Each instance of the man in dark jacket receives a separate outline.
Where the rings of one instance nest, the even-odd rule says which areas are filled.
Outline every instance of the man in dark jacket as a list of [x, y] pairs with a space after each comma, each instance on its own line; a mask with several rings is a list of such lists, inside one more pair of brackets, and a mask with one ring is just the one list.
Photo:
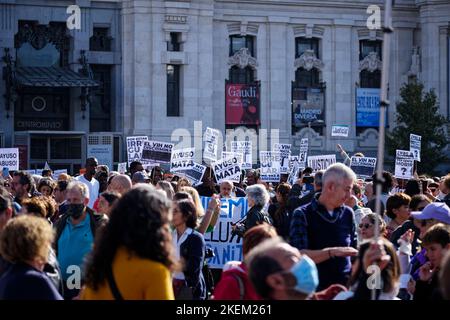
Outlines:
[[[324, 171], [322, 170], [317, 172], [316, 172], [314, 176], [314, 191], [309, 191], [306, 195], [302, 196], [291, 192], [287, 205], [288, 211], [291, 215], [294, 211], [294, 210], [302, 206], [310, 203], [313, 199], [315, 194], [320, 193], [322, 189], [322, 178]], [[297, 183], [293, 186], [299, 186], [301, 189], [301, 185], [300, 187]]]
[[99, 227], [106, 222], [106, 218], [100, 215], [96, 215], [87, 205], [89, 202], [89, 190], [86, 185], [78, 181], [72, 181], [67, 187], [66, 199], [68, 204], [67, 212], [55, 223], [56, 235], [54, 245], [61, 268], [62, 276], [64, 283], [64, 299], [71, 299], [78, 295], [81, 285], [81, 273], [85, 256], [91, 251], [95, 235]]
[[308, 255], [317, 265], [319, 276], [319, 292], [333, 284], [339, 284], [346, 285], [351, 271], [351, 264], [350, 257], [356, 255], [357, 238], [353, 210], [343, 204], [350, 197], [353, 184], [356, 180], [356, 176], [351, 169], [342, 164], [338, 163], [329, 167], [323, 174], [323, 188], [321, 193], [316, 195], [310, 204], [296, 209], [292, 215], [290, 231], [290, 243], [304, 254]]

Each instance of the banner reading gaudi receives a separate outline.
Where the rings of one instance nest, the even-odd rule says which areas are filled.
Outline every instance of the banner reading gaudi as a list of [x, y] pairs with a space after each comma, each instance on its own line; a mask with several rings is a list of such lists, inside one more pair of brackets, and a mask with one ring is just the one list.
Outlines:
[[260, 125], [259, 102], [260, 97], [259, 92], [259, 84], [229, 84], [227, 83], [225, 87], [225, 98], [226, 120], [226, 125]]

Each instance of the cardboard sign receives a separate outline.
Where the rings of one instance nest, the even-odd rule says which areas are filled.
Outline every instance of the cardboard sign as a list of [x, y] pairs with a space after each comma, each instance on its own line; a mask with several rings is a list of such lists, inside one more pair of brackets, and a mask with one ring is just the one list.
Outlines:
[[113, 167], [112, 154], [113, 156], [113, 146], [111, 145], [88, 145], [87, 148], [87, 153], [88, 157], [93, 157], [97, 159], [99, 165], [107, 165], [109, 169], [112, 169]]
[[118, 166], [118, 172], [121, 174], [125, 174], [127, 169], [126, 166], [127, 168], [127, 163], [119, 163]]
[[280, 182], [280, 164], [281, 156], [279, 152], [260, 151], [260, 179], [265, 182]]
[[206, 166], [193, 162], [192, 162], [176, 172], [178, 176], [179, 175], [185, 176], [194, 186], [201, 182], [204, 174], [206, 170]]
[[17, 148], [0, 148], [0, 168], [7, 168], [11, 171], [15, 171], [19, 170], [19, 149]]
[[220, 136], [220, 131], [218, 130], [207, 127], [204, 138], [205, 144], [205, 146], [203, 155], [204, 159], [209, 159], [207, 160], [215, 161], [217, 160], [218, 152], [218, 140]]
[[273, 151], [275, 152], [279, 152], [280, 154], [280, 173], [283, 174], [289, 173], [289, 162], [291, 154], [291, 144], [287, 144], [275, 143], [274, 146]]
[[346, 125], [333, 125], [332, 127], [332, 131], [331, 136], [337, 136], [344, 137], [348, 137], [349, 131], [349, 127]]
[[[229, 261], [243, 261], [242, 246], [242, 238], [236, 235], [231, 234], [232, 229], [230, 224], [237, 222], [245, 216], [248, 210], [248, 203], [247, 198], [224, 198], [220, 199], [221, 203], [219, 218], [212, 232], [209, 232], [204, 235], [206, 246], [212, 249], [215, 255], [213, 258], [208, 259], [208, 264], [210, 268], [215, 268], [222, 269], [224, 265]], [[210, 200], [210, 197], [200, 197], [203, 208], [206, 209]]]
[[35, 169], [31, 169], [29, 170], [22, 170], [25, 172], [29, 173], [31, 175], [35, 175], [36, 174], [36, 170]]
[[299, 163], [307, 164], [306, 163], [307, 159], [308, 147], [308, 138], [303, 138], [302, 140], [301, 138], [300, 148], [299, 159]]
[[170, 143], [163, 142], [157, 141], [145, 141], [142, 152], [142, 160], [146, 160], [151, 162], [160, 163], [170, 163], [172, 151], [174, 144]]
[[413, 176], [414, 159], [398, 158], [396, 158], [395, 165], [395, 176], [396, 178], [405, 179], [407, 180], [412, 178]]
[[195, 148], [182, 148], [184, 149], [173, 150], [171, 158], [170, 167], [170, 171], [173, 172], [177, 172], [185, 169], [187, 165], [192, 165], [194, 161], [195, 152]]
[[147, 136], [132, 136], [126, 138], [127, 146], [127, 151], [128, 165], [129, 165], [134, 161], [141, 161], [143, 146], [145, 141], [149, 141]]
[[238, 153], [232, 152], [223, 151], [222, 154], [222, 159], [231, 158], [235, 156], [238, 158], [239, 162], [239, 163], [242, 169], [243, 158], [243, 154], [242, 153]]
[[396, 150], [396, 158], [406, 159], [410, 159], [414, 160], [414, 156], [412, 152], [407, 150]]
[[421, 136], [413, 134], [410, 134], [410, 151], [413, 153], [414, 159], [415, 160], [420, 162], [421, 144]]
[[240, 165], [239, 160], [236, 156], [226, 159], [222, 159], [218, 161], [213, 163], [213, 167], [215, 176], [218, 184], [220, 184], [222, 181], [227, 180], [234, 182], [240, 182], [241, 169]]
[[351, 162], [350, 167], [355, 173], [358, 177], [371, 177], [373, 174], [375, 170], [377, 158], [363, 157], [353, 157], [355, 156], [351, 157]]
[[308, 158], [308, 167], [312, 168], [314, 172], [321, 170], [325, 170], [331, 165], [336, 163], [336, 158], [335, 153], [331, 155], [310, 156]]
[[231, 141], [231, 152], [237, 153], [241, 153], [243, 154], [243, 158], [242, 169], [252, 169], [252, 142], [250, 141]]

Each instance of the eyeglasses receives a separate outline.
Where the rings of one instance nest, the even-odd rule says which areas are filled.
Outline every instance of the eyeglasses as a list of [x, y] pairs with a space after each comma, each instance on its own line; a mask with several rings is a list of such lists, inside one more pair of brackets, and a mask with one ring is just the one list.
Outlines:
[[373, 225], [371, 224], [368, 223], [364, 224], [359, 224], [359, 228], [361, 229], [365, 228], [363, 229], [367, 229], [371, 227]]

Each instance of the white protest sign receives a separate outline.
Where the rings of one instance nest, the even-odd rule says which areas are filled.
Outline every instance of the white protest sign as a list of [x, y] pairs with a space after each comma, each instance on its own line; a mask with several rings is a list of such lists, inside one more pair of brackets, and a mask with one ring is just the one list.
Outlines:
[[331, 155], [310, 156], [308, 158], [308, 167], [312, 168], [314, 172], [321, 170], [325, 170], [331, 165], [336, 163], [336, 158], [335, 153]]
[[300, 147], [299, 160], [300, 164], [305, 164], [307, 160], [308, 146], [308, 138], [304, 138], [302, 139], [301, 140]]
[[36, 174], [36, 170], [35, 169], [32, 169], [28, 170], [22, 170], [30, 174], [31, 175], [35, 175]]
[[171, 158], [170, 167], [170, 171], [173, 172], [177, 172], [185, 169], [187, 165], [192, 165], [193, 163], [195, 152], [195, 148], [185, 148], [181, 149], [173, 150]]
[[0, 167], [1, 169], [6, 168], [11, 171], [15, 171], [19, 170], [19, 149], [17, 148], [0, 148]]
[[348, 137], [349, 131], [349, 127], [346, 125], [333, 125], [332, 128], [331, 136], [337, 136], [344, 137]]
[[206, 130], [204, 138], [205, 144], [204, 152], [203, 155], [204, 159], [208, 159], [212, 161], [216, 161], [217, 160], [218, 144], [218, 140], [220, 136], [220, 131], [216, 129], [214, 129], [207, 127]]
[[99, 165], [107, 165], [110, 170], [113, 168], [113, 163], [112, 159], [113, 151], [113, 146], [111, 145], [93, 145], [89, 144], [87, 147], [87, 155], [88, 157], [92, 157], [97, 159]]
[[58, 180], [59, 176], [59, 175], [63, 174], [67, 174], [67, 169], [59, 169], [61, 170], [57, 170], [53, 171], [53, 173], [52, 177], [54, 180]]
[[362, 177], [371, 177], [374, 173], [377, 159], [376, 158], [366, 157], [358, 157], [352, 156], [351, 161], [350, 168], [354, 171], [357, 176]]
[[36, 175], [42, 176], [42, 173], [44, 169], [36, 169], [35, 172]]
[[244, 158], [242, 153], [236, 153], [232, 152], [222, 151], [222, 159], [232, 158], [233, 157], [237, 157], [239, 165], [241, 168], [242, 169], [243, 158]]
[[193, 162], [191, 162], [184, 167], [178, 170], [176, 173], [184, 176], [189, 179], [192, 184], [195, 185], [199, 183], [201, 181], [206, 170], [206, 166]]
[[[211, 268], [215, 268], [222, 269], [224, 265], [229, 261], [243, 261], [242, 246], [242, 238], [236, 235], [231, 234], [232, 229], [231, 224], [241, 220], [246, 214], [248, 210], [248, 205], [247, 198], [220, 198], [221, 204], [219, 218], [212, 232], [205, 233], [204, 237], [206, 246], [212, 249], [215, 257], [208, 259], [208, 266]], [[210, 200], [210, 197], [200, 197], [203, 208], [206, 209]]]
[[405, 179], [411, 179], [413, 176], [414, 159], [400, 158], [397, 157], [395, 161], [395, 176], [396, 178]]
[[413, 153], [414, 159], [415, 160], [420, 162], [421, 144], [421, 136], [413, 134], [410, 134], [410, 151]]
[[250, 141], [231, 141], [231, 152], [238, 153], [242, 153], [243, 155], [242, 169], [252, 169], [252, 142]]
[[260, 179], [265, 182], [280, 182], [280, 162], [281, 156], [279, 152], [260, 151]]
[[127, 163], [119, 163], [118, 166], [118, 172], [121, 174], [125, 174], [127, 169]]
[[279, 152], [280, 154], [280, 173], [283, 174], [289, 173], [289, 163], [291, 152], [291, 144], [287, 144], [275, 143], [274, 146], [273, 151], [275, 152]]
[[162, 163], [170, 163], [172, 151], [174, 144], [158, 141], [145, 141], [142, 152], [142, 160], [146, 160], [151, 162]]
[[215, 176], [218, 184], [220, 184], [222, 181], [227, 180], [234, 182], [240, 182], [241, 169], [240, 165], [239, 160], [236, 156], [226, 159], [222, 159], [218, 161], [213, 163], [213, 167]]
[[396, 150], [396, 158], [406, 159], [410, 159], [414, 160], [414, 156], [412, 152], [407, 150]]
[[134, 161], [141, 161], [142, 152], [144, 143], [144, 142], [149, 140], [147, 136], [132, 136], [126, 138], [127, 145], [127, 149], [128, 165], [129, 165]]

